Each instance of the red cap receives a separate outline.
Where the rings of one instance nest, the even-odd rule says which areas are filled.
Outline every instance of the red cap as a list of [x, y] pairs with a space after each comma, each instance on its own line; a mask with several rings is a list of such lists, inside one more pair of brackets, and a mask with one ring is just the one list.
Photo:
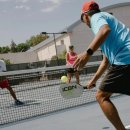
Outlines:
[[82, 7], [82, 13], [83, 13], [87, 12], [91, 10], [95, 10], [99, 9], [99, 5], [95, 2], [92, 0], [88, 2], [85, 2]]

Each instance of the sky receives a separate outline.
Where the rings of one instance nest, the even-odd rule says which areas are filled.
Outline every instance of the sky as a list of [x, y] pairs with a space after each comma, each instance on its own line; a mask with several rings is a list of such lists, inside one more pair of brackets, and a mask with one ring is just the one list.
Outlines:
[[[0, 46], [5, 46], [10, 44], [12, 40], [17, 44], [21, 43], [25, 43], [31, 36], [39, 34], [42, 32], [59, 32], [68, 26], [72, 24], [80, 18], [81, 9], [82, 5], [86, 0], [0, 0]], [[130, 2], [130, 0], [94, 0], [99, 3], [100, 7], [104, 7], [110, 5], [118, 3], [126, 2]]]

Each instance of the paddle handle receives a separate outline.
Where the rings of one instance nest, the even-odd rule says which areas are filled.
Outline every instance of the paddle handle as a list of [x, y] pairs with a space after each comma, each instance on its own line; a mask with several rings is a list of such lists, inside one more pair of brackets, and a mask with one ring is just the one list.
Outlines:
[[[87, 86], [83, 86], [83, 89], [88, 89]], [[96, 84], [91, 85], [94, 87], [96, 87]]]

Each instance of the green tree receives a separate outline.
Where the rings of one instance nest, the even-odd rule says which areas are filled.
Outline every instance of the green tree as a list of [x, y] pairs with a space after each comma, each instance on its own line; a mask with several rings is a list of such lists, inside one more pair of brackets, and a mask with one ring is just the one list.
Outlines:
[[51, 60], [57, 60], [57, 56], [53, 56], [52, 55]]
[[25, 42], [31, 46], [34, 46], [40, 43], [45, 40], [50, 36], [46, 35], [38, 34], [40, 35], [33, 36], [28, 40]]
[[2, 47], [0, 47], [0, 53], [2, 53]]
[[11, 64], [10, 60], [8, 59], [1, 58], [3, 59], [0, 60], [3, 60], [7, 65]]
[[[58, 59], [60, 60], [61, 59], [65, 59], [66, 54], [66, 50], [65, 50], [60, 54], [58, 54]], [[57, 56], [52, 56], [51, 60], [57, 60]]]
[[58, 58], [61, 59], [65, 59], [66, 57], [66, 50], [65, 50], [60, 54], [59, 53]]
[[47, 35], [40, 34], [35, 36], [29, 37], [31, 38], [24, 43], [21, 43], [17, 45], [12, 39], [11, 43], [9, 48], [9, 46], [1, 47], [0, 46], [0, 51], [1, 55], [3, 53], [14, 52], [12, 53], [19, 52], [23, 52], [27, 51], [30, 47], [34, 46], [40, 43], [50, 37]]
[[0, 50], [1, 55], [2, 53], [6, 53], [10, 52], [10, 48], [7, 46], [3, 47], [1, 47]]
[[14, 52], [12, 53], [17, 52], [17, 47], [16, 43], [12, 40], [10, 45], [11, 49], [10, 47], [11, 52]]
[[17, 52], [23, 52], [27, 51], [30, 47], [29, 44], [25, 43], [22, 43], [18, 44], [16, 48], [17, 48]]

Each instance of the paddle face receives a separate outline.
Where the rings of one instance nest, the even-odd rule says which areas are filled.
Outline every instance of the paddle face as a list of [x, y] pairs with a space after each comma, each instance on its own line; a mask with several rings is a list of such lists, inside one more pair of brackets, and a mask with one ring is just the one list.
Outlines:
[[82, 86], [81, 86], [76, 83], [72, 83], [68, 84], [61, 84], [60, 89], [59, 88], [62, 97], [68, 99], [75, 98], [81, 96], [83, 94], [83, 90], [84, 90]]

